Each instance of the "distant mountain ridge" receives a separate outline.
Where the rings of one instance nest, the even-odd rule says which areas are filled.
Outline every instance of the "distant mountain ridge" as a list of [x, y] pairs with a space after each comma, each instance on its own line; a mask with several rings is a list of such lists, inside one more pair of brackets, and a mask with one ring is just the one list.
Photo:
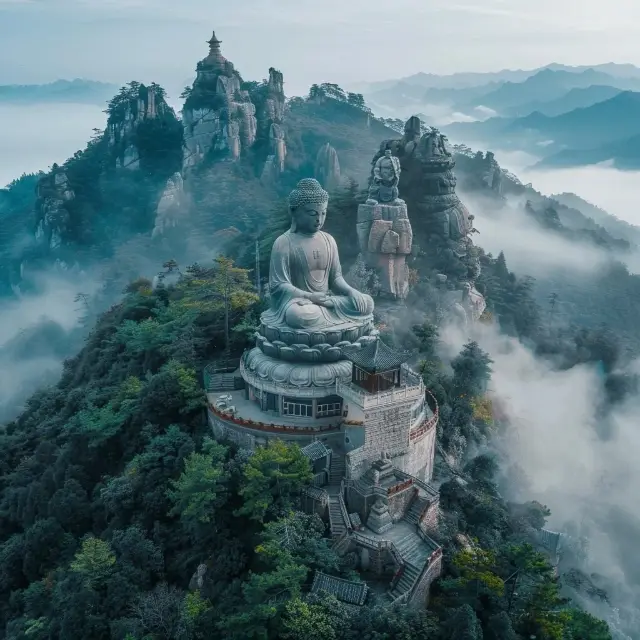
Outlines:
[[46, 84], [14, 85], [0, 85], [0, 103], [15, 103], [60, 102], [94, 104], [102, 105], [110, 99], [118, 89], [118, 85], [91, 80], [84, 79], [64, 80], [60, 79]]
[[640, 91], [640, 69], [629, 65], [617, 65], [612, 63], [593, 67], [569, 67], [557, 64], [531, 71], [509, 71], [486, 74], [455, 74], [441, 77], [428, 74], [418, 74], [393, 82], [380, 83], [363, 90], [367, 102], [378, 111], [384, 111], [388, 116], [405, 118], [418, 112], [426, 113], [433, 124], [442, 125], [451, 121], [486, 120], [488, 116], [521, 117], [537, 111], [550, 116], [554, 116], [606, 100], [623, 91]]
[[[504, 147], [524, 149], [537, 155], [558, 156], [558, 164], [569, 161], [570, 151], [584, 154], [590, 150], [611, 146], [615, 150], [620, 145], [626, 145], [628, 140], [640, 134], [640, 92], [624, 91], [607, 100], [552, 117], [536, 112], [522, 118], [492, 118], [484, 122], [456, 123], [442, 128], [455, 139], [470, 139], [492, 144], [500, 143]], [[581, 165], [611, 159], [606, 149], [592, 158], [588, 157]], [[633, 152], [634, 145], [630, 143], [630, 148]]]
[[576, 73], [560, 70], [544, 69], [520, 83], [506, 82], [491, 92], [481, 97], [481, 104], [499, 112], [503, 112], [531, 101], [547, 102], [560, 98], [569, 91], [576, 88], [586, 88], [594, 85], [609, 86], [622, 90], [640, 90], [640, 79], [630, 78], [622, 79], [591, 69]]
[[537, 100], [517, 106], [510, 110], [507, 115], [511, 117], [520, 117], [525, 116], [536, 111], [548, 116], [556, 116], [580, 108], [586, 107], [609, 99], [622, 92], [620, 88], [604, 85], [593, 85], [586, 87], [577, 87], [572, 89], [567, 93], [554, 100], [547, 101]]
[[364, 93], [370, 93], [380, 90], [387, 89], [400, 82], [427, 88], [459, 88], [479, 86], [493, 82], [501, 83], [508, 82], [523, 82], [528, 78], [543, 70], [562, 71], [577, 73], [590, 69], [611, 75], [615, 77], [640, 79], [640, 68], [631, 64], [607, 63], [573, 66], [556, 63], [551, 63], [544, 66], [527, 70], [516, 70], [508, 69], [492, 72], [459, 72], [451, 74], [436, 74], [421, 72], [401, 78], [365, 83], [354, 83], [353, 88]]

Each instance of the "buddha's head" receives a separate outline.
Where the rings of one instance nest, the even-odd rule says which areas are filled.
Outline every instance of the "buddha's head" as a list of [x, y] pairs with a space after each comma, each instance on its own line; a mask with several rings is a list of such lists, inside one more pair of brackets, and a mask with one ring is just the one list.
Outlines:
[[306, 234], [312, 234], [323, 228], [326, 217], [329, 196], [316, 179], [302, 179], [289, 196], [289, 208], [292, 220], [291, 230]]

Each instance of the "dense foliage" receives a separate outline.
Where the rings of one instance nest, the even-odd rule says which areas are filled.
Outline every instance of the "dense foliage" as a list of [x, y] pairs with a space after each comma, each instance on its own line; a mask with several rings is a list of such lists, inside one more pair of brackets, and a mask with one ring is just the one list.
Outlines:
[[[561, 585], [547, 559], [531, 545], [531, 532], [544, 526], [549, 510], [539, 504], [507, 505], [497, 489], [497, 460], [483, 452], [500, 426], [487, 391], [493, 363], [475, 342], [469, 342], [447, 369], [437, 355], [438, 325], [442, 319], [432, 278], [436, 269], [453, 274], [459, 263], [427, 251], [427, 245], [413, 252], [411, 308], [419, 320], [411, 331], [392, 326], [382, 328], [387, 341], [418, 350], [422, 376], [440, 406], [438, 442], [442, 516], [438, 541], [444, 546], [444, 574], [434, 587], [429, 610], [389, 609], [380, 597], [355, 610], [327, 594], [307, 594], [314, 569], [355, 580], [360, 578], [330, 545], [323, 522], [299, 511], [298, 493], [312, 479], [309, 464], [296, 447], [277, 442], [252, 454], [209, 438], [200, 374], [211, 360], [241, 353], [256, 326], [260, 303], [251, 286], [249, 273], [226, 258], [183, 270], [171, 261], [156, 286], [142, 277], [128, 285], [124, 299], [101, 315], [78, 355], [66, 361], [60, 382], [33, 395], [19, 418], [0, 429], [0, 638], [124, 639], [175, 638], [403, 639], [596, 640], [611, 638], [605, 624], [572, 606], [560, 593]], [[169, 109], [161, 119], [140, 123], [133, 134], [113, 146], [102, 132], [63, 166], [75, 195], [70, 208], [66, 239], [74, 246], [105, 246], [151, 228], [160, 187], [177, 166], [182, 146], [181, 127]], [[530, 342], [540, 355], [553, 355], [561, 368], [584, 362], [601, 362], [610, 401], [618, 401], [638, 382], [615, 372], [621, 349], [606, 329], [556, 329], [534, 302], [534, 281], [509, 272], [503, 253], [494, 258], [477, 248], [470, 257], [483, 265], [478, 284], [489, 304], [485, 319], [495, 318], [504, 332]], [[329, 139], [345, 165], [361, 178], [368, 173], [371, 153], [391, 131], [370, 116], [360, 96], [329, 84], [313, 86], [308, 98], [290, 101], [287, 117], [288, 165], [279, 188], [283, 192], [303, 175], [312, 175], [316, 150]], [[251, 232], [237, 235], [234, 252], [242, 266], [253, 266], [254, 237], [260, 235], [263, 274], [267, 274], [270, 244], [290, 223], [280, 191], [262, 188], [251, 156], [246, 163], [211, 163], [191, 177], [193, 193], [200, 193], [198, 212], [213, 231], [232, 220]], [[348, 179], [331, 197], [327, 229], [338, 241], [345, 271], [357, 260], [356, 215], [364, 196], [356, 182]], [[148, 88], [132, 82], [109, 103], [109, 127], [117, 127], [148, 104]], [[0, 194], [0, 213], [30, 208], [28, 192], [40, 176], [25, 176]], [[139, 153], [139, 167], [125, 175], [112, 164], [131, 142]], [[244, 83], [256, 103], [264, 99], [266, 83]], [[269, 203], [276, 203], [266, 226], [264, 212]], [[158, 101], [164, 98], [161, 88], [151, 85]]]
[[[256, 299], [240, 269], [224, 258], [211, 267], [191, 266], [174, 285], [153, 287], [146, 280], [131, 282], [124, 299], [101, 317], [78, 356], [67, 361], [60, 383], [31, 397], [27, 410], [0, 435], [0, 574], [2, 638], [206, 638], [213, 632], [229, 638], [481, 638], [531, 637], [554, 640], [609, 637], [603, 624], [572, 608], [559, 594], [559, 586], [547, 561], [525, 541], [523, 518], [538, 526], [548, 513], [531, 505], [514, 510], [503, 502], [494, 486], [495, 460], [484, 455], [471, 460], [442, 486], [443, 519], [440, 542], [445, 545], [446, 573], [436, 587], [430, 612], [388, 608], [374, 597], [368, 605], [354, 611], [328, 595], [306, 596], [314, 569], [356, 580], [358, 576], [332, 549], [321, 520], [297, 511], [297, 495], [311, 479], [311, 467], [298, 448], [278, 441], [252, 455], [209, 438], [203, 412], [205, 398], [198, 379], [203, 364], [226, 353], [225, 310], [230, 317], [230, 350], [237, 353], [245, 346]], [[482, 403], [492, 363], [474, 342], [467, 345], [446, 375], [434, 359], [437, 331], [427, 323], [413, 333], [426, 360], [424, 375], [441, 402], [441, 450], [460, 460], [471, 445], [489, 438], [493, 416]], [[579, 629], [600, 629], [600, 635], [586, 635]]]

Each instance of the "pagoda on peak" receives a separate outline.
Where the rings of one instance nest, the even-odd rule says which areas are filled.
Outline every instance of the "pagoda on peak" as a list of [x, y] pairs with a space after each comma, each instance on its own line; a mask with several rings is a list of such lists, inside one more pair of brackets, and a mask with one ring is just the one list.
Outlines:
[[229, 63], [223, 55], [222, 55], [220, 46], [222, 42], [217, 37], [214, 30], [212, 36], [207, 42], [210, 48], [208, 56], [201, 63], [209, 67], [222, 69]]

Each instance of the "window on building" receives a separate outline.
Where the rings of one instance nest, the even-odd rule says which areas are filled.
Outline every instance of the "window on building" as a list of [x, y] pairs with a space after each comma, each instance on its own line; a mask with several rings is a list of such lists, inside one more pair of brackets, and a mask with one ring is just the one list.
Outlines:
[[335, 395], [318, 399], [317, 404], [316, 417], [321, 418], [321, 417], [340, 416], [342, 412], [342, 397]]
[[283, 400], [283, 415], [292, 416], [309, 417], [313, 417], [313, 407], [312, 400], [290, 398], [284, 397]]

